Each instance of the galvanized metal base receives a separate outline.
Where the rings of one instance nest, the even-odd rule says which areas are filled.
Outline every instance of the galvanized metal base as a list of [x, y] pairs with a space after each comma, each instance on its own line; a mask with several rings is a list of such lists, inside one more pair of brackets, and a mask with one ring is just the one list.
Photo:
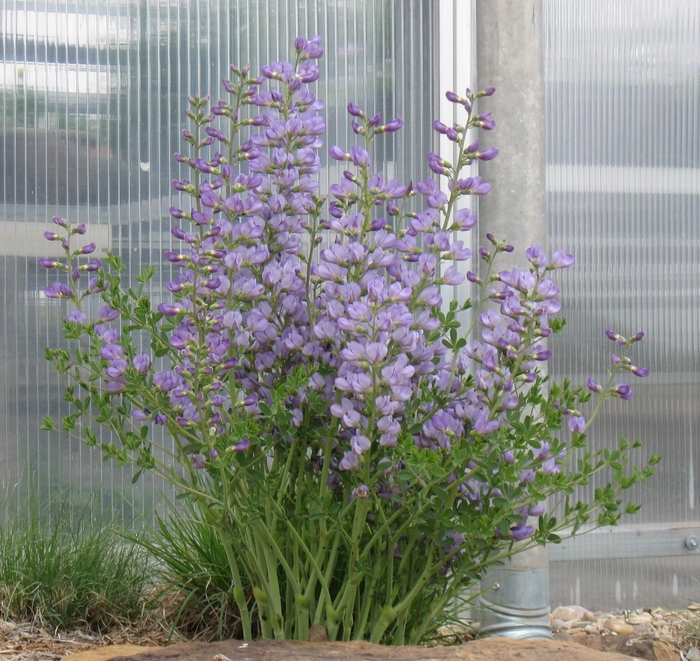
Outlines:
[[478, 600], [479, 612], [475, 615], [481, 623], [480, 636], [500, 636], [518, 639], [552, 639], [549, 621], [549, 571], [547, 567], [531, 569], [514, 569], [508, 568], [491, 570], [482, 581], [482, 593]]

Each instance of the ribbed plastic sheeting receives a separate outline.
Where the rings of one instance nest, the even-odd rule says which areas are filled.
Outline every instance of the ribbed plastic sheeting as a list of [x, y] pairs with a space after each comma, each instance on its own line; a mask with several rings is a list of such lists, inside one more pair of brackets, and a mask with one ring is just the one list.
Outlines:
[[700, 365], [700, 30], [700, 4], [695, 0], [546, 0], [547, 168], [549, 234], [552, 248], [563, 246], [576, 254], [578, 264], [562, 277], [564, 313], [568, 321], [564, 334], [553, 340], [553, 375], [569, 375], [580, 385], [589, 377], [605, 380], [615, 346], [603, 336], [607, 328], [628, 336], [642, 329], [647, 337], [634, 350], [635, 363], [652, 369], [646, 380], [632, 378], [635, 395], [631, 402], [611, 401], [588, 436], [592, 447], [613, 446], [621, 435], [643, 440], [640, 461], [652, 453], [664, 455], [655, 477], [632, 492], [630, 497], [644, 506], [637, 516], [624, 519], [627, 524], [641, 524], [636, 542], [615, 558], [551, 563], [552, 604], [577, 603], [590, 608], [679, 607], [700, 598], [700, 556], [679, 543], [674, 556], [650, 558], [649, 533], [698, 522], [699, 495]]
[[[326, 100], [327, 146], [354, 144], [345, 107], [351, 100], [371, 114], [379, 110], [384, 118], [404, 117], [408, 130], [380, 143], [376, 159], [389, 176], [420, 178], [426, 176], [425, 153], [433, 147], [430, 126], [438, 102], [431, 72], [437, 50], [435, 6], [428, 0], [216, 0], [205, 3], [182, 0], [0, 0], [0, 457], [0, 488], [35, 483], [46, 495], [70, 484], [73, 499], [111, 513], [113, 506], [129, 519], [130, 508], [147, 513], [161, 501], [162, 485], [145, 479], [132, 488], [130, 471], [102, 463], [101, 456], [62, 434], [39, 431], [42, 416], [67, 414], [58, 379], [43, 357], [44, 346], [58, 346], [66, 304], [46, 298], [41, 292], [55, 277], [37, 266], [37, 257], [58, 254], [42, 237], [54, 214], [88, 224], [88, 239], [123, 256], [132, 277], [149, 262], [167, 268], [161, 254], [170, 247], [171, 179], [188, 175], [172, 161], [172, 153], [186, 149], [179, 137], [188, 93], [212, 94], [214, 102], [224, 94], [219, 81], [229, 76], [228, 64], [251, 64], [254, 70], [272, 59], [290, 58], [295, 36], [321, 34], [325, 49], [317, 95]], [[322, 187], [342, 176], [342, 168], [323, 157]], [[166, 276], [155, 280], [152, 293], [157, 303]]]

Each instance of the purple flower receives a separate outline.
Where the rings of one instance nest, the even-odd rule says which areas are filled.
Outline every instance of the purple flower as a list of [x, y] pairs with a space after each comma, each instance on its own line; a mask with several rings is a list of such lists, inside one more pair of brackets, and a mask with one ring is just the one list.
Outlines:
[[630, 370], [635, 376], [642, 377], [647, 377], [649, 374], [649, 370], [650, 369], [642, 367], [632, 366], [631, 365]]
[[587, 382], [587, 386], [591, 391], [595, 393], [599, 393], [602, 392], [602, 386], [592, 378], [589, 378]]
[[107, 322], [115, 320], [119, 317], [119, 312], [113, 309], [108, 306], [104, 306], [98, 311], [98, 315], [97, 322]]
[[233, 447], [233, 452], [243, 452], [250, 447], [251, 443], [249, 438], [245, 438], [236, 443]]
[[352, 491], [351, 495], [351, 499], [358, 498], [363, 499], [367, 499], [369, 495], [369, 489], [366, 485], [362, 484], [357, 487]]
[[545, 267], [547, 264], [547, 258], [543, 250], [539, 245], [533, 244], [526, 251], [526, 256], [529, 261], [536, 267]]
[[339, 469], [343, 471], [351, 470], [357, 467], [359, 462], [358, 457], [354, 452], [345, 452], [343, 457], [338, 466]]
[[586, 425], [585, 420], [582, 416], [571, 416], [568, 421], [569, 428], [572, 432], [579, 433], [583, 433]]
[[511, 529], [509, 537], [512, 540], [517, 542], [522, 541], [528, 538], [534, 534], [535, 530], [533, 526], [524, 524], [524, 522]]
[[206, 464], [206, 460], [203, 454], [198, 453], [193, 455], [191, 461], [193, 469], [197, 470], [201, 470], [205, 468]]
[[614, 387], [612, 392], [623, 400], [630, 400], [633, 395], [633, 390], [628, 384], [623, 382]]
[[401, 118], [397, 118], [385, 124], [380, 130], [383, 132], [390, 133], [395, 132], [399, 130], [403, 127], [404, 122]]
[[136, 408], [131, 410], [131, 415], [134, 420], [140, 421], [144, 421], [150, 419], [150, 414], [148, 411]]
[[482, 152], [476, 153], [476, 158], [483, 161], [489, 161], [495, 158], [498, 154], [498, 150], [492, 147], [486, 149]]
[[550, 268], [567, 268], [574, 264], [575, 259], [573, 255], [564, 253], [566, 252], [562, 249], [557, 249], [552, 256], [552, 263], [550, 264]]
[[81, 325], [87, 323], [87, 315], [81, 310], [74, 310], [68, 314], [66, 318], [66, 322], [73, 322]]
[[54, 282], [52, 285], [44, 289], [44, 293], [47, 297], [52, 298], [62, 298], [73, 299], [74, 297], [73, 292], [69, 286], [64, 284], [60, 282]]
[[439, 133], [443, 135], [447, 133], [448, 129], [446, 125], [441, 122], [437, 120], [434, 120], [432, 124], [434, 130]]
[[145, 354], [137, 354], [133, 359], [133, 366], [138, 372], [143, 374], [147, 372], [150, 364], [150, 357]]
[[332, 158], [339, 161], [347, 161], [351, 160], [351, 154], [344, 152], [341, 148], [337, 146], [330, 147], [329, 153]]

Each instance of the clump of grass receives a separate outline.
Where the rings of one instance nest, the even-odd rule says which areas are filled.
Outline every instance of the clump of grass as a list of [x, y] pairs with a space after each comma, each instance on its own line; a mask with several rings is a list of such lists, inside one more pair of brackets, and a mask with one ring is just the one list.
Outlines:
[[130, 541], [140, 544], [154, 562], [153, 575], [155, 584], [161, 586], [155, 591], [153, 602], [159, 605], [164, 618], [171, 623], [171, 635], [176, 630], [187, 637], [210, 641], [241, 637], [240, 615], [232, 594], [233, 584], [231, 572], [224, 549], [215, 530], [204, 523], [194, 507], [188, 501], [182, 513], [172, 506], [166, 518], [156, 515], [156, 524], [141, 535], [126, 534]]
[[55, 629], [86, 628], [98, 632], [140, 620], [143, 614], [144, 596], [148, 586], [148, 574], [146, 554], [141, 547], [126, 541], [110, 526], [91, 524], [88, 516], [71, 517], [67, 497], [45, 505], [32, 498], [16, 513], [5, 504], [0, 531], [0, 616], [4, 619], [39, 622]]
[[697, 605], [693, 605], [696, 606], [691, 610], [687, 610], [679, 611], [673, 614], [675, 622], [676, 634], [681, 644], [687, 648], [693, 647], [700, 648], [700, 612]]

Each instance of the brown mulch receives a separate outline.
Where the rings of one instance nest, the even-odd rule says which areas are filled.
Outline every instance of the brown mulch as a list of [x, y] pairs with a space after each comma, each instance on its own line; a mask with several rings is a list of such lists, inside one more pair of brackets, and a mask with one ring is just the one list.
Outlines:
[[114, 645], [163, 646], [170, 642], [182, 642], [186, 639], [176, 633], [170, 638], [170, 629], [156, 623], [146, 627], [136, 627], [116, 629], [101, 635], [78, 629], [66, 632], [48, 630], [39, 623], [16, 623], [0, 620], [0, 661], [55, 661], [74, 654], [99, 647]]
[[[171, 629], [162, 622], [154, 620], [135, 626], [118, 628], [104, 634], [97, 634], [78, 629], [66, 632], [50, 630], [40, 622], [29, 622], [19, 623], [0, 620], [0, 661], [57, 661], [74, 654], [92, 649], [114, 645], [135, 645], [143, 647], [161, 647], [171, 643], [185, 642], [191, 640], [176, 632], [171, 635]], [[667, 632], [673, 635], [673, 642], [666, 638], [677, 651], [700, 644], [700, 620], [696, 605], [694, 611], [669, 612], [664, 618]], [[691, 637], [687, 636], [689, 618], [692, 618]], [[465, 636], [466, 641], [472, 637]]]

